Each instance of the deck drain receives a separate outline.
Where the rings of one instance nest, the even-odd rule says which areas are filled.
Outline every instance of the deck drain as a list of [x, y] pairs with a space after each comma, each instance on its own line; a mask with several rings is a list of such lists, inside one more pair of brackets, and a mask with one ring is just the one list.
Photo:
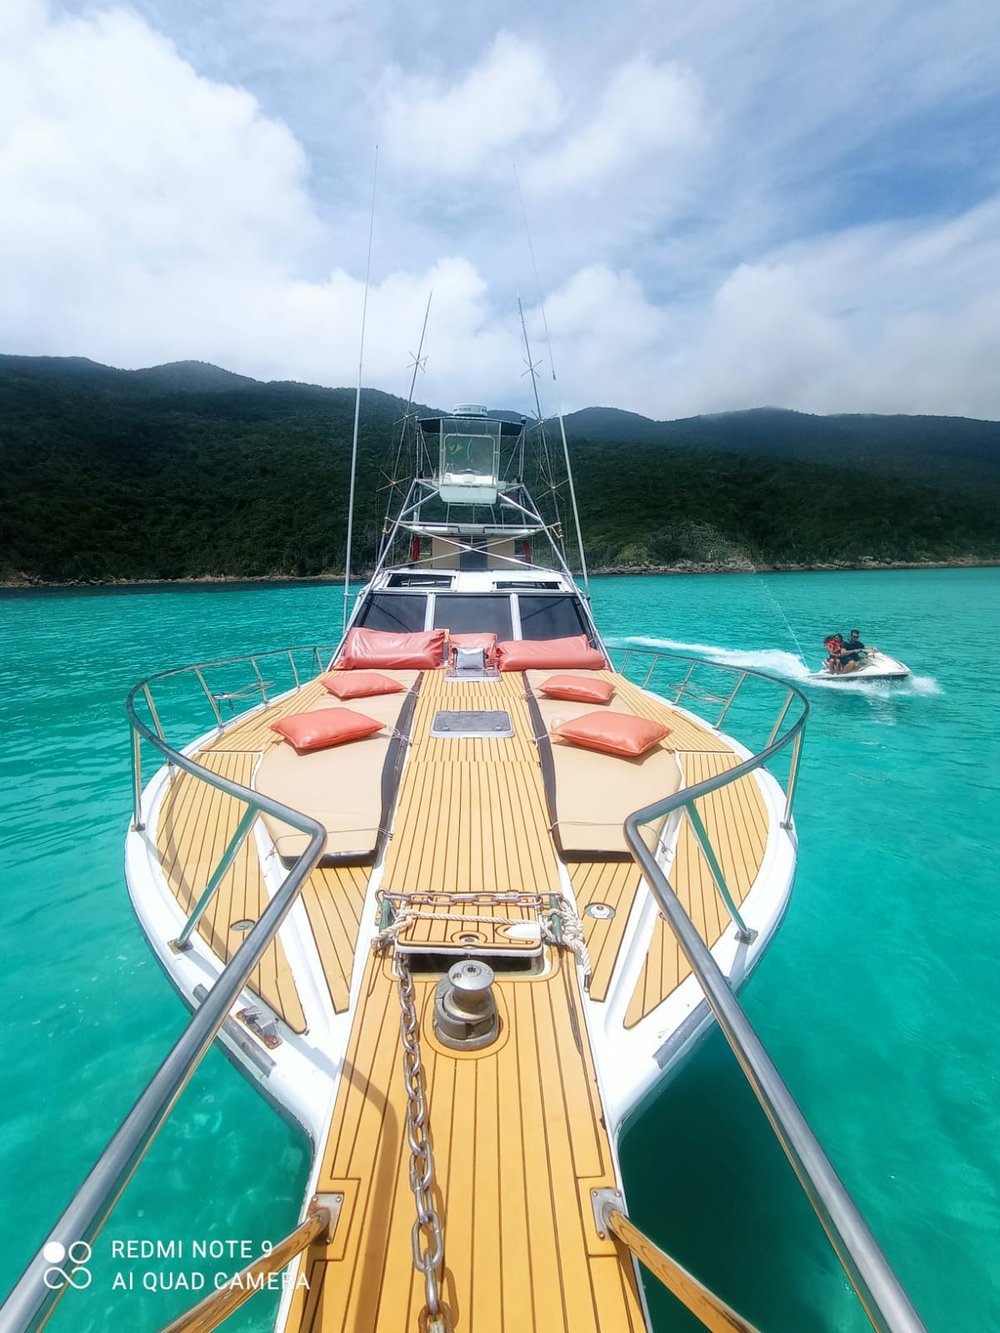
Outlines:
[[615, 915], [615, 910], [611, 905], [601, 902], [596, 902], [588, 904], [584, 910], [584, 914], [593, 918], [600, 920], [607, 920], [612, 919]]
[[231, 929], [236, 931], [243, 932], [249, 931], [257, 922], [253, 920], [244, 918], [231, 923]]

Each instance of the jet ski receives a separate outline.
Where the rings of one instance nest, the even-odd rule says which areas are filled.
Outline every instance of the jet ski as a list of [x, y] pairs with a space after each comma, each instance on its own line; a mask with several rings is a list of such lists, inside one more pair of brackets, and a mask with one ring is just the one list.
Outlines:
[[862, 681], [890, 681], [907, 679], [911, 674], [910, 668], [900, 661], [876, 648], [866, 648], [861, 654], [860, 662], [846, 664], [840, 672], [831, 671], [826, 664], [818, 671], [810, 673], [810, 678], [841, 684], [845, 684]]

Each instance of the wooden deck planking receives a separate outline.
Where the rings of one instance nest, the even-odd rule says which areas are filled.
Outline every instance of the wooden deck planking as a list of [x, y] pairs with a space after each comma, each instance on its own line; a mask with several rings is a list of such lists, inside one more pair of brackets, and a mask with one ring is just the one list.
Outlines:
[[[425, 676], [415, 715], [408, 763], [401, 789], [393, 836], [386, 856], [383, 887], [392, 892], [558, 892], [558, 869], [549, 829], [537, 751], [519, 675], [492, 681], [452, 683], [436, 672]], [[508, 740], [440, 739], [428, 735], [436, 712], [440, 709], [502, 708], [510, 713], [516, 735]]]
[[[759, 874], [767, 842], [768, 816], [761, 792], [751, 774], [700, 799], [696, 804], [736, 905], [742, 904]], [[703, 939], [711, 948], [729, 924], [729, 915], [687, 818], [682, 819], [677, 850], [669, 880]], [[691, 973], [668, 925], [662, 918], [657, 921], [647, 958], [626, 1013], [625, 1026], [632, 1027], [651, 1011]], [[694, 785], [738, 765], [738, 758], [730, 754], [687, 752], [683, 757], [687, 785]]]
[[349, 1006], [350, 983], [353, 972], [355, 950], [370, 870], [364, 867], [317, 867], [302, 888], [302, 898], [321, 960], [324, 977], [335, 1012], [345, 1012]]
[[[164, 874], [183, 912], [190, 912], [227, 847], [246, 808], [243, 803], [187, 773], [175, 773], [161, 806], [157, 830], [157, 844]], [[228, 962], [246, 936], [232, 929], [232, 923], [241, 919], [257, 920], [269, 900], [251, 835], [236, 857], [197, 928], [202, 939], [223, 962]], [[302, 1032], [307, 1024], [280, 938], [273, 941], [249, 981], [250, 988], [276, 1010], [293, 1031]], [[254, 756], [241, 753], [202, 753], [198, 760], [211, 770], [245, 786], [249, 781]]]
[[[574, 892], [583, 924], [585, 941], [591, 958], [592, 974], [589, 996], [592, 1000], [601, 1001], [606, 999], [610, 982], [635, 898], [643, 879], [640, 869], [633, 862], [593, 862], [574, 864], [571, 869]], [[585, 909], [592, 903], [603, 903], [613, 908], [615, 915], [610, 919], [600, 919], [586, 915]]]
[[[613, 1185], [611, 1150], [602, 1126], [593, 1065], [579, 1009], [576, 975], [558, 960], [554, 971], [542, 979], [499, 977], [495, 985], [504, 1029], [496, 1044], [479, 1053], [445, 1051], [428, 1032], [435, 977], [415, 978], [445, 1249], [445, 1295], [457, 1332], [633, 1333], [643, 1327], [631, 1265], [618, 1263], [612, 1243], [598, 1240], [589, 1201], [589, 1189]], [[371, 959], [322, 1162], [318, 1190], [345, 1192], [345, 1205], [332, 1246], [314, 1245], [304, 1261], [311, 1290], [296, 1292], [288, 1327], [304, 1333], [393, 1333], [416, 1328], [424, 1294], [412, 1263], [410, 1233], [415, 1213], [407, 1176], [409, 1162], [395, 982], [383, 961]]]

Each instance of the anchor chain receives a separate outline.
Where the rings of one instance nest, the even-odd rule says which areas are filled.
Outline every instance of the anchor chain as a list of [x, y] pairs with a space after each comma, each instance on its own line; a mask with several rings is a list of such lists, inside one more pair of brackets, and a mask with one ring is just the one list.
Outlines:
[[415, 1268], [424, 1275], [428, 1328], [428, 1333], [445, 1333], [446, 1327], [444, 1311], [440, 1300], [439, 1275], [443, 1262], [444, 1247], [441, 1220], [433, 1202], [434, 1166], [428, 1131], [428, 1110], [413, 981], [407, 959], [397, 952], [404, 1082], [407, 1096], [406, 1129], [410, 1152], [409, 1178], [415, 1201], [417, 1215], [412, 1230], [412, 1248]]

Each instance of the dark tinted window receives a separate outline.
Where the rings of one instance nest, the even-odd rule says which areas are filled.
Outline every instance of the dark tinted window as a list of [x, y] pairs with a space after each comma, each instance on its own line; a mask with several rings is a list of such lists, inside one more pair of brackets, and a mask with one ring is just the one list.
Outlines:
[[426, 596], [422, 594], [390, 593], [379, 593], [373, 595], [362, 609], [357, 622], [358, 626], [381, 631], [423, 631], [426, 612]]
[[495, 580], [494, 587], [498, 590], [523, 591], [527, 588], [542, 590], [558, 590], [560, 586], [559, 582], [551, 581], [531, 580], [529, 584], [526, 580], [511, 581]]
[[488, 594], [440, 594], [436, 596], [434, 622], [435, 628], [446, 628], [455, 633], [496, 633], [500, 641], [512, 639], [512, 626], [509, 596]]
[[450, 587], [452, 580], [451, 575], [414, 572], [416, 573], [399, 573], [391, 575], [388, 582], [389, 588], [426, 587]]
[[576, 598], [571, 593], [557, 596], [529, 595], [522, 593], [518, 598], [523, 639], [537, 639], [560, 638], [588, 632], [588, 627], [584, 622]]

